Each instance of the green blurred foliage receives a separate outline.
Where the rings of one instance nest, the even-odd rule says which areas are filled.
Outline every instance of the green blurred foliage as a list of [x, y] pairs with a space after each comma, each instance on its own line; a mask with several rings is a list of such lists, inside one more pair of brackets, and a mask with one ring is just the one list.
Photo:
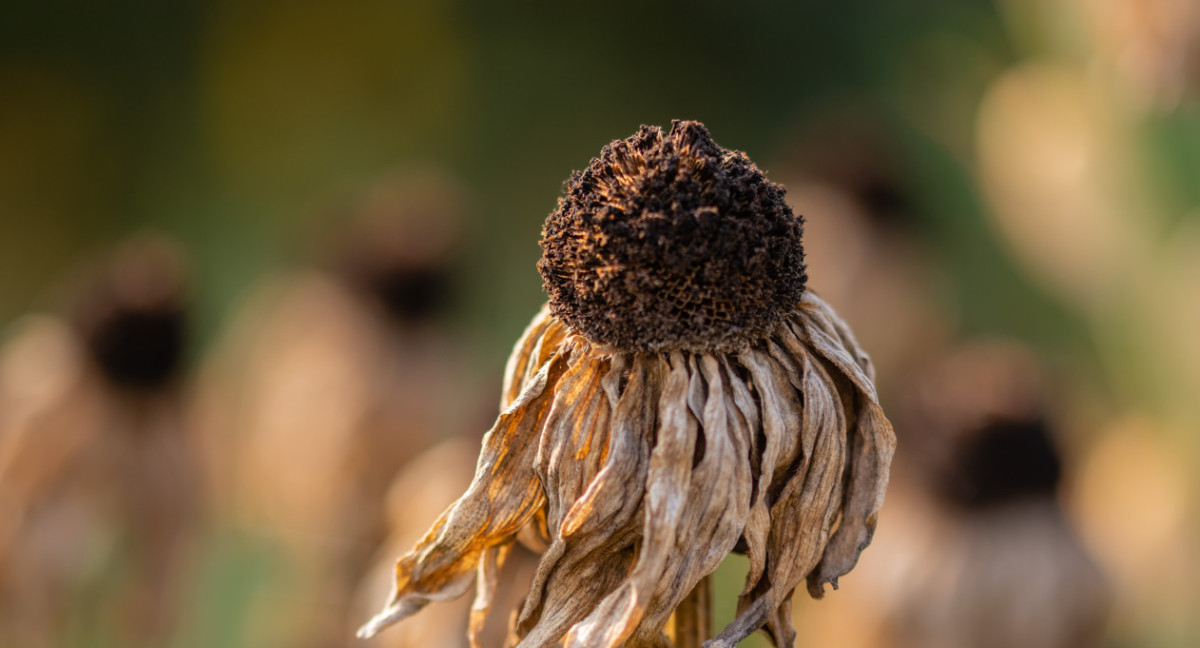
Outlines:
[[[84, 2], [10, 3], [0, 24], [5, 102], [0, 121], [7, 143], [0, 155], [5, 180], [22, 191], [4, 191], [0, 318], [25, 310], [48, 283], [84, 251], [136, 228], [158, 228], [182, 238], [198, 265], [202, 329], [207, 340], [253, 277], [291, 258], [308, 228], [340, 193], [397, 166], [439, 164], [463, 176], [474, 193], [477, 217], [468, 262], [468, 321], [488, 349], [502, 349], [541, 297], [533, 267], [539, 226], [570, 170], [582, 167], [603, 142], [630, 134], [638, 125], [688, 117], [705, 121], [721, 141], [737, 145], [768, 169], [806, 117], [845, 100], [867, 105], [905, 142], [906, 162], [920, 169], [919, 202], [933, 236], [953, 241], [964, 269], [964, 282], [999, 284], [1013, 300], [1035, 300], [1035, 308], [1005, 308], [972, 302], [964, 304], [969, 322], [996, 322], [995, 311], [1032, 313], [1036, 321], [999, 324], [1025, 332], [1055, 325], [1041, 316], [1045, 303], [1000, 263], [983, 229], [969, 179], [951, 153], [971, 138], [970, 111], [989, 75], [1011, 57], [1002, 26], [988, 3], [754, 3], [735, 9], [716, 3], [620, 3], [508, 7], [479, 3], [359, 1], [334, 5], [319, 2], [118, 4], [103, 9]], [[938, 47], [968, 47], [972, 66], [961, 66]], [[920, 119], [938, 111], [954, 117], [926, 119], [942, 130], [934, 139]]]

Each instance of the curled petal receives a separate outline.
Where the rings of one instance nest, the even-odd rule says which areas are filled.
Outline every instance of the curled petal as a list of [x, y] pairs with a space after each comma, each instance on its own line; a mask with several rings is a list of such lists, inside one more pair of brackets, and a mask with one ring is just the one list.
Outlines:
[[[784, 437], [793, 436], [791, 430], [776, 430], [781, 434], [762, 433], [762, 447], [758, 447], [760, 432], [766, 424], [765, 417], [777, 415], [767, 410], [766, 402], [775, 399], [776, 395], [759, 392], [760, 403], [755, 401], [746, 383], [731, 371], [732, 399], [745, 422], [746, 436], [751, 448], [752, 486], [751, 506], [749, 516], [743, 532], [750, 568], [742, 595], [748, 594], [761, 577], [766, 567], [767, 555], [767, 538], [770, 527], [770, 514], [769, 510], [770, 488]], [[745, 368], [746, 362], [755, 352], [747, 351], [743, 356], [741, 364]], [[747, 369], [752, 379], [754, 374]]]
[[730, 648], [774, 618], [795, 587], [819, 563], [842, 498], [842, 479], [847, 429], [836, 387], [822, 368], [803, 354], [799, 358], [802, 367], [801, 384], [806, 403], [802, 413], [801, 437], [806, 446], [811, 444], [812, 452], [806, 452], [771, 509], [772, 526], [768, 543], [767, 579], [759, 583], [751, 595], [741, 597], [739, 616], [709, 646]]
[[544, 306], [534, 318], [517, 342], [506, 364], [501, 401], [501, 409], [507, 409], [512, 402], [517, 399], [537, 372], [557, 349], [567, 334], [565, 327], [550, 314], [548, 306]]
[[388, 608], [363, 630], [368, 634], [419, 609], [428, 602], [460, 594], [478, 571], [478, 591], [468, 631], [474, 648], [496, 585], [499, 566], [518, 533], [533, 538], [545, 551], [507, 643], [518, 648], [666, 648], [665, 624], [682, 601], [743, 539], [751, 565], [735, 618], [708, 646], [729, 648], [762, 627], [779, 648], [791, 648], [790, 600], [803, 580], [814, 597], [853, 566], [875, 528], [895, 441], [877, 400], [870, 361], [843, 322], [815, 295], [807, 294], [791, 315], [763, 339], [731, 353], [690, 352], [634, 353], [593, 346], [543, 309], [518, 344], [506, 370], [504, 403], [512, 401], [486, 439], [472, 488], [438, 520], [430, 534], [397, 567], [397, 589]]
[[[643, 535], [634, 569], [627, 579], [601, 602], [591, 614], [572, 628], [564, 645], [570, 647], [611, 647], [623, 642], [641, 619], [675, 547], [676, 529], [683, 509], [691, 474], [691, 458], [695, 442], [695, 429], [688, 430], [686, 409], [663, 407], [660, 416], [657, 442], [651, 450], [645, 485]], [[686, 368], [677, 365], [668, 375], [661, 398], [655, 401], [685, 403], [688, 383]], [[637, 357], [635, 364], [650, 364], [653, 368], [644, 372], [651, 376], [666, 373], [666, 360]]]
[[[629, 568], [613, 569], [632, 560], [633, 545], [640, 531], [631, 521], [641, 506], [649, 456], [650, 435], [646, 433], [646, 422], [653, 420], [661, 381], [651, 374], [656, 368], [646, 363], [634, 363], [625, 389], [620, 389], [623, 367], [616, 361], [603, 382], [608, 394], [621, 393], [615, 405], [607, 461], [583, 494], [569, 509], [555, 533], [555, 540], [541, 562], [518, 624], [519, 634], [528, 633], [519, 645], [523, 648], [558, 644], [567, 628], [584, 618], [612, 588], [602, 588], [604, 583], [621, 580]], [[595, 574], [598, 565], [611, 573]]]
[[610, 370], [611, 360], [582, 352], [570, 365], [558, 385], [537, 454], [535, 468], [547, 495], [546, 518], [547, 529], [558, 529], [568, 511], [580, 497], [602, 468], [605, 455], [599, 448], [608, 443], [611, 406], [603, 388], [603, 380]]
[[835, 366], [858, 390], [851, 400], [855, 422], [849, 440], [849, 475], [840, 523], [814, 573], [809, 576], [808, 587], [811, 596], [822, 597], [825, 582], [837, 587], [837, 578], [853, 569], [863, 548], [869, 545], [875, 529], [889, 479], [890, 466], [895, 447], [895, 435], [878, 402], [872, 380], [860, 364], [831, 332], [836, 333], [836, 315], [826, 306], [821, 309], [802, 308], [798, 327], [803, 331], [816, 355]]
[[[741, 417], [728, 406], [730, 375], [713, 357], [692, 357], [688, 362], [690, 371], [687, 406], [693, 420], [701, 424], [697, 440], [704, 440], [703, 456], [693, 469], [686, 500], [677, 525], [673, 550], [643, 619], [631, 637], [630, 645], [653, 646], [662, 644], [662, 629], [672, 612], [700, 581], [715, 569], [736, 544], [743, 531], [749, 514], [752, 483], [747, 454], [750, 450]], [[692, 465], [685, 456], [685, 465]]]
[[478, 571], [476, 583], [477, 591], [475, 599], [470, 610], [468, 630], [468, 637], [471, 648], [482, 648], [481, 637], [486, 619], [493, 602], [499, 579], [499, 570], [503, 565], [512, 547], [512, 542], [488, 548], [482, 553], [478, 565]]
[[396, 584], [387, 606], [359, 630], [359, 636], [366, 638], [422, 609], [428, 602], [458, 597], [467, 590], [482, 552], [511, 538], [545, 501], [532, 466], [539, 433], [547, 416], [552, 388], [565, 370], [566, 358], [557, 355], [540, 369], [525, 390], [500, 417], [485, 437], [475, 476], [467, 492], [436, 520], [433, 528], [411, 552], [400, 559], [396, 567]]

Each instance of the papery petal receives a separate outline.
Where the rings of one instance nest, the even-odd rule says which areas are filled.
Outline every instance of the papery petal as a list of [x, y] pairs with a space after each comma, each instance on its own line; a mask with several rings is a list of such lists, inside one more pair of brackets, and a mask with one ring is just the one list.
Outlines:
[[536, 373], [555, 351], [568, 332], [559, 320], [551, 315], [548, 305], [544, 305], [528, 326], [516, 343], [506, 363], [501, 400], [501, 410], [506, 409], [523, 391]]
[[751, 466], [752, 491], [750, 511], [742, 536], [745, 540], [750, 567], [743, 594], [748, 593], [758, 581], [766, 567], [767, 553], [766, 542], [770, 527], [770, 517], [768, 499], [770, 485], [779, 452], [782, 435], [761, 434], [763, 447], [758, 447], [760, 434], [762, 430], [761, 405], [756, 402], [747, 385], [736, 372], [730, 369], [730, 399], [741, 417], [743, 433], [750, 448], [749, 459]]
[[609, 535], [597, 533], [591, 534], [594, 541], [587, 552], [564, 552], [552, 563], [539, 565], [539, 574], [546, 573], [542, 578], [542, 592], [537, 607], [530, 609], [528, 598], [514, 633], [520, 640], [516, 645], [522, 648], [547, 648], [561, 646], [564, 635], [572, 625], [584, 617], [610, 592], [616, 589], [631, 569], [635, 556], [634, 546], [641, 531], [634, 525], [628, 525]]
[[603, 388], [603, 379], [609, 373], [611, 362], [608, 358], [584, 352], [573, 356], [571, 364], [560, 380], [541, 440], [536, 460], [536, 470], [547, 496], [546, 523], [548, 530], [557, 530], [567, 512], [581, 496], [602, 468], [604, 456], [599, 447], [608, 444], [611, 407]]
[[699, 464], [693, 469], [686, 504], [677, 526], [675, 548], [643, 619], [630, 638], [630, 645], [653, 646], [662, 643], [662, 630], [671, 614], [703, 578], [712, 573], [736, 544], [743, 531], [749, 513], [752, 484], [747, 454], [750, 450], [744, 432], [734, 429], [742, 424], [729, 399], [729, 375], [712, 356], [693, 356], [689, 360], [688, 408], [691, 420], [703, 421], [696, 441], [704, 440], [705, 447]]
[[[802, 450], [806, 456], [811, 454], [812, 440], [805, 449], [801, 447], [802, 435], [798, 433], [802, 428], [803, 401], [798, 390], [803, 389], [802, 372], [793, 366], [790, 358], [778, 359], [785, 354], [773, 341], [768, 347], [769, 352], [751, 351], [743, 353], [740, 359], [750, 373], [750, 381], [755, 386], [761, 409], [760, 418], [766, 443], [762, 451], [763, 477], [767, 479], [766, 497], [768, 506], [772, 505], [784, 483], [794, 470], [794, 465]], [[790, 380], [789, 376], [795, 376], [795, 384]]]
[[[566, 629], [585, 617], [616, 584], [604, 587], [613, 580], [614, 563], [621, 564], [632, 559], [632, 546], [640, 532], [633, 518], [641, 507], [649, 456], [650, 437], [661, 383], [647, 372], [653, 368], [644, 363], [633, 363], [627, 385], [620, 389], [623, 367], [615, 357], [612, 368], [603, 381], [607, 394], [620, 394], [614, 406], [608, 460], [584, 493], [569, 509], [557, 531], [554, 542], [543, 557], [519, 620], [518, 631], [528, 631], [519, 645], [524, 648], [559, 644]], [[626, 568], [615, 573], [617, 583], [628, 573]]]
[[824, 316], [820, 321], [827, 322], [832, 331], [840, 339], [842, 346], [848, 350], [873, 385], [876, 377], [874, 365], [869, 356], [861, 347], [852, 331], [846, 322], [840, 318], [834, 310], [816, 294], [809, 292], [805, 296], [802, 302], [822, 312]]
[[498, 583], [500, 569], [503, 565], [512, 547], [512, 542], [488, 548], [482, 553], [477, 567], [478, 571], [476, 580], [477, 594], [470, 610], [468, 629], [468, 637], [471, 648], [482, 648], [481, 637], [487, 617], [493, 602]]
[[802, 373], [799, 377], [805, 404], [802, 415], [801, 438], [805, 445], [811, 444], [813, 450], [802, 454], [799, 463], [771, 508], [772, 525], [768, 545], [767, 579], [759, 582], [753, 594], [741, 598], [739, 615], [709, 646], [731, 648], [771, 619], [799, 582], [818, 564], [830, 535], [830, 529], [840, 506], [846, 439], [846, 422], [835, 386], [822, 367], [804, 355], [799, 355]]
[[525, 390], [500, 417], [485, 437], [473, 481], [465, 494], [440, 516], [424, 539], [397, 563], [395, 588], [386, 608], [359, 630], [359, 637], [368, 637], [418, 611], [430, 602], [457, 597], [468, 587], [483, 550], [509, 540], [544, 502], [544, 496], [532, 467], [539, 434], [547, 416], [554, 386], [566, 369], [567, 359], [557, 354], [541, 368]]
[[876, 389], [872, 376], [867, 369], [872, 366], [868, 357], [858, 346], [845, 324], [828, 305], [814, 295], [807, 294], [798, 311], [799, 316], [789, 321], [788, 325], [802, 341], [807, 342], [818, 355], [837, 366], [843, 375], [854, 383], [856, 387], [873, 400], [877, 400]]
[[850, 453], [848, 465], [849, 476], [841, 520], [818, 567], [808, 578], [808, 588], [811, 595], [818, 598], [823, 595], [824, 583], [832, 583], [836, 589], [838, 578], [852, 569], [862, 551], [871, 542], [889, 479], [891, 459], [895, 448], [895, 435], [878, 402], [873, 382], [860, 365], [831, 333], [833, 313], [827, 308], [821, 311], [814, 309], [802, 309], [802, 315], [796, 322], [817, 356], [833, 364], [858, 390], [853, 400], [855, 421], [849, 440]]
[[[665, 360], [638, 356], [634, 365], [644, 363], [653, 366], [645, 373], [660, 380], [663, 374], [668, 375], [665, 384], [659, 389], [661, 396], [654, 405], [660, 407], [657, 441], [651, 450], [645, 485], [643, 535], [634, 569], [625, 581], [569, 632], [564, 646], [584, 648], [617, 646], [627, 638], [641, 619], [675, 549], [677, 526], [686, 502], [691, 475], [691, 464], [696, 438], [696, 426], [689, 426], [686, 405], [688, 374], [681, 357], [668, 373]], [[657, 422], [650, 416], [645, 423], [647, 432], [652, 432]], [[668, 402], [679, 403], [681, 407], [667, 407]]]

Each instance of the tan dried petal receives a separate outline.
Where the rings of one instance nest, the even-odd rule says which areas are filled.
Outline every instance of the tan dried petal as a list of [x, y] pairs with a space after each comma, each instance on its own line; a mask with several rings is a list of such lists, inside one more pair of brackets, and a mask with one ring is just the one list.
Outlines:
[[481, 557], [478, 565], [477, 582], [477, 593], [471, 608], [469, 619], [468, 636], [471, 648], [482, 648], [481, 638], [487, 616], [492, 605], [498, 584], [500, 569], [503, 565], [512, 546], [512, 542], [486, 549]]
[[485, 437], [474, 480], [466, 493], [439, 518], [426, 536], [396, 567], [396, 588], [387, 607], [359, 631], [359, 637], [371, 637], [384, 627], [415, 613], [432, 601], [454, 598], [464, 593], [482, 552], [509, 539], [545, 500], [532, 469], [532, 461], [538, 433], [546, 416], [551, 394], [546, 385], [557, 382], [565, 368], [565, 360], [556, 355], [550, 362], [544, 364], [522, 393], [502, 415]]
[[501, 410], [507, 409], [525, 389], [529, 382], [545, 362], [566, 333], [565, 327], [551, 316], [547, 305], [539, 311], [516, 344], [506, 365], [501, 402]]
[[874, 530], [894, 446], [894, 435], [877, 402], [870, 363], [845, 324], [816, 296], [807, 293], [789, 317], [766, 338], [736, 352], [622, 352], [589, 343], [542, 309], [515, 349], [506, 372], [504, 401], [510, 404], [486, 439], [473, 485], [397, 568], [397, 590], [389, 607], [362, 631], [368, 635], [437, 599], [457, 595], [477, 567], [482, 581], [471, 623], [473, 642], [490, 602], [500, 557], [519, 534], [545, 540], [545, 551], [508, 643], [520, 647], [668, 647], [663, 628], [676, 608], [742, 539], [752, 563], [735, 621], [707, 646], [730, 646], [763, 627], [778, 646], [791, 646], [790, 604], [793, 591], [807, 577], [812, 596], [853, 566]]

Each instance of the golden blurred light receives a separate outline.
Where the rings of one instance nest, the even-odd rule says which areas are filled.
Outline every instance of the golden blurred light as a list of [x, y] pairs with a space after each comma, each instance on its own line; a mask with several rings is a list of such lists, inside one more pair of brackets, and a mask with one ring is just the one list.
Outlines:
[[1132, 206], [1124, 187], [1129, 178], [1128, 153], [1119, 133], [1119, 120], [1104, 95], [1089, 85], [1082, 75], [1067, 68], [1043, 64], [1028, 64], [1010, 71], [994, 82], [981, 105], [978, 127], [980, 177], [992, 208], [993, 223], [1018, 258], [1035, 276], [1064, 297], [1084, 304], [1102, 300], [1134, 279], [1129, 276], [1143, 252], [1147, 225], [1145, 216], [1128, 213]]
[[1192, 0], [1067, 0], [1079, 10], [1091, 33], [1097, 66], [1121, 79], [1142, 106], [1170, 109], [1194, 94], [1200, 87], [1200, 4]]
[[1072, 493], [1072, 503], [1086, 541], [1116, 580], [1118, 622], [1139, 624], [1161, 623], [1170, 611], [1165, 601], [1180, 601], [1195, 563], [1192, 543], [1188, 538], [1189, 479], [1183, 457], [1165, 439], [1163, 433], [1144, 418], [1130, 417], [1117, 421], [1105, 430], [1080, 467], [1078, 483]]

